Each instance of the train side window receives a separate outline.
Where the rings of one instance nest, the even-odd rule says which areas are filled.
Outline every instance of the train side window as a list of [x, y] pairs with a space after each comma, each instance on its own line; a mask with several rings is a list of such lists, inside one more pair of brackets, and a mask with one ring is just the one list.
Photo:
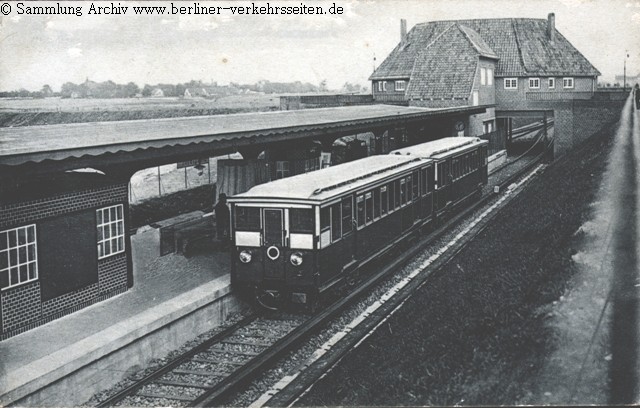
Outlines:
[[388, 190], [387, 186], [380, 187], [381, 208], [381, 212], [382, 216], [386, 215], [388, 211]]
[[396, 209], [400, 208], [401, 204], [401, 180], [397, 180], [393, 183], [395, 183], [394, 205], [395, 210]]
[[359, 195], [358, 197], [357, 195], [357, 211], [358, 227], [361, 227], [365, 225], [365, 206], [364, 197], [363, 195]]
[[313, 210], [309, 209], [303, 209], [291, 208], [289, 211], [289, 231], [292, 233], [314, 233], [314, 215]]
[[427, 191], [427, 169], [425, 168], [420, 170], [421, 175], [420, 173], [421, 180], [420, 181], [420, 193], [422, 196], [426, 195]]
[[438, 188], [441, 188], [445, 186], [446, 179], [445, 174], [446, 171], [445, 166], [446, 162], [444, 162], [437, 164], [438, 167], [437, 171], [437, 175], [438, 181], [437, 179]]
[[418, 171], [415, 171], [412, 176], [413, 200], [417, 200], [419, 196], [419, 182]]
[[245, 207], [235, 206], [235, 224], [236, 230], [245, 231], [261, 231], [260, 218], [260, 208], [256, 207]]
[[381, 214], [380, 213], [380, 188], [377, 188], [373, 190], [373, 195], [374, 195], [373, 199], [373, 203], [374, 219], [380, 218]]
[[400, 181], [400, 206], [402, 206], [406, 204], [407, 192], [407, 180], [403, 177]]
[[426, 180], [427, 192], [430, 193], [433, 191], [434, 187], [435, 180], [434, 179], [434, 168], [429, 166], [426, 170], [426, 175], [427, 173]]
[[371, 191], [366, 193], [365, 194], [365, 209], [366, 223], [369, 224], [372, 222], [374, 217], [373, 212], [373, 195]]
[[389, 185], [389, 190], [388, 194], [389, 194], [388, 198], [389, 206], [389, 211], [390, 213], [394, 211], [395, 207], [394, 201], [395, 199], [395, 182], [391, 182]]
[[348, 197], [343, 199], [341, 204], [342, 208], [342, 232], [343, 236], [346, 235], [352, 231], [352, 221], [353, 217], [352, 208], [352, 197]]
[[341, 226], [342, 217], [341, 216], [341, 203], [336, 203], [330, 207], [331, 209], [331, 230], [332, 242], [340, 239], [342, 235]]

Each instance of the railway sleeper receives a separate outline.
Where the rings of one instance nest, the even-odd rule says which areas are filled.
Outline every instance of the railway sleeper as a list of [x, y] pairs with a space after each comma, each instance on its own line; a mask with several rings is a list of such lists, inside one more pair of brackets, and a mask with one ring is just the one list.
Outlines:
[[200, 370], [177, 369], [172, 371], [173, 374], [180, 375], [193, 375], [211, 377], [225, 378], [227, 376], [226, 374], [222, 374], [219, 372]]
[[210, 389], [212, 385], [196, 384], [190, 383], [177, 381], [165, 380], [155, 380], [154, 383], [162, 385], [178, 387], [196, 388], [201, 389]]
[[[169, 395], [151, 392], [137, 392], [136, 396], [147, 398], [160, 399], [175, 400], [189, 402], [193, 401], [195, 398], [189, 396], [177, 395]], [[157, 404], [154, 406], [161, 406], [161, 404]]]

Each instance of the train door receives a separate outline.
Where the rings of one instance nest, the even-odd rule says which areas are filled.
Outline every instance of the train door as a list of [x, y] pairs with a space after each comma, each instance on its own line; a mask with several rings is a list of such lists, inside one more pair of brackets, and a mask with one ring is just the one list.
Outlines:
[[284, 246], [285, 232], [284, 214], [282, 209], [266, 208], [263, 211], [263, 244], [265, 249], [264, 266], [264, 275], [266, 279], [284, 279], [285, 275], [285, 264], [284, 260], [285, 256]]

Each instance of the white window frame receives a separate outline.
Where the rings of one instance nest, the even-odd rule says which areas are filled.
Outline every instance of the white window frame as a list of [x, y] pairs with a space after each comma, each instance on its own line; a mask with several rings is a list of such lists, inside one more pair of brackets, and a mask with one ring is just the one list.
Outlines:
[[290, 165], [289, 161], [276, 161], [276, 179], [280, 179], [284, 178], [289, 177], [290, 173]]
[[104, 259], [125, 251], [124, 206], [121, 204], [111, 206], [102, 208], [96, 210], [98, 240], [97, 245], [98, 259]]
[[[28, 225], [0, 231], [0, 239], [5, 240], [0, 247], [0, 276], [7, 274], [6, 280], [7, 286], [0, 288], [3, 290], [9, 289], [38, 279], [37, 245], [36, 224]], [[30, 240], [29, 231], [33, 232]], [[31, 246], [32, 250], [28, 251]]]
[[[518, 88], [518, 79], [516, 78], [504, 78], [504, 89], [510, 90], [514, 90]], [[512, 85], [513, 83], [513, 87]]]
[[[563, 80], [563, 88], [566, 89], [573, 89], [574, 87], [574, 78], [572, 77], [564, 77]], [[569, 84], [571, 85], [568, 85]]]
[[479, 92], [477, 91], [473, 91], [472, 94], [472, 106], [478, 106], [479, 104]]
[[403, 80], [396, 80], [395, 83], [395, 91], [404, 91], [405, 89], [405, 81]]
[[483, 68], [482, 66], [481, 71], [480, 77], [481, 81], [481, 85], [485, 85], [487, 84], [486, 80], [487, 76], [487, 72], [486, 68]]
[[387, 90], [387, 81], [382, 81], [382, 90], [386, 92]]
[[377, 88], [378, 92], [382, 92], [383, 90], [383, 82], [385, 81], [378, 81], [377, 84], [378, 85]]
[[492, 86], [493, 84], [493, 70], [492, 68], [488, 68], [487, 71], [487, 85]]
[[529, 88], [532, 89], [540, 89], [540, 78], [535, 77], [531, 77], [530, 79], [529, 77]]
[[554, 77], [550, 77], [549, 79], [548, 77], [548, 88], [551, 89], [555, 89], [555, 79]]

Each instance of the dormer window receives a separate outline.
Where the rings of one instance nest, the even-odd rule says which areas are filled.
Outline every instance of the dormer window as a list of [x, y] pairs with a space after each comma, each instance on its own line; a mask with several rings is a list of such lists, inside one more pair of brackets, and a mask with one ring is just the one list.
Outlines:
[[486, 85], [486, 75], [487, 73], [486, 68], [481, 68], [481, 76], [480, 74], [481, 85]]
[[568, 89], [573, 89], [574, 87], [574, 79], [570, 77], [567, 77], [563, 78], [563, 88]]
[[517, 89], [517, 78], [504, 78], [504, 89]]
[[405, 81], [403, 80], [399, 80], [395, 81], [395, 90], [398, 91], [404, 91], [405, 89]]

